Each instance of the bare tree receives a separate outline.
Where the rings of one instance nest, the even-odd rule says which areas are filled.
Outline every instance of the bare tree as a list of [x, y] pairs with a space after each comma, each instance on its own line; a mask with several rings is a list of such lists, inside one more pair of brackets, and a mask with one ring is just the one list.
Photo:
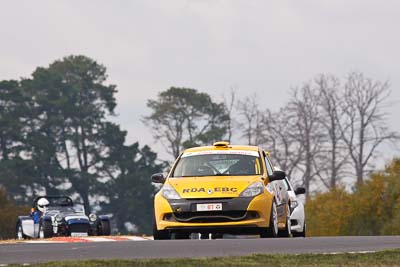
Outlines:
[[248, 145], [256, 145], [260, 143], [262, 138], [262, 128], [261, 130], [262, 122], [262, 113], [259, 109], [257, 101], [257, 95], [255, 94], [250, 97], [246, 97], [243, 101], [238, 101], [237, 107], [239, 115], [242, 119], [239, 123], [239, 127], [242, 129], [243, 133], [242, 137], [246, 139]]
[[223, 98], [223, 102], [226, 108], [227, 113], [228, 117], [227, 124], [227, 139], [230, 143], [232, 141], [233, 133], [236, 124], [234, 113], [236, 105], [236, 91], [232, 88], [231, 87], [230, 93], [228, 97], [224, 96]]
[[344, 112], [341, 108], [343, 99], [342, 97], [339, 79], [334, 76], [321, 74], [314, 79], [315, 89], [317, 94], [320, 113], [320, 123], [325, 131], [326, 138], [320, 156], [319, 167], [315, 168], [320, 170], [318, 174], [321, 181], [327, 181], [324, 183], [330, 190], [336, 187], [340, 181], [341, 174], [343, 175], [345, 166], [348, 161], [348, 151], [345, 146], [340, 126], [343, 121]]
[[361, 73], [357, 72], [353, 72], [348, 75], [345, 87], [343, 107], [346, 117], [346, 123], [341, 128], [344, 140], [348, 148], [355, 172], [358, 184], [362, 184], [366, 172], [366, 168], [377, 151], [377, 149], [384, 141], [393, 141], [399, 138], [397, 134], [389, 130], [386, 120], [386, 114], [383, 112], [387, 98], [390, 94], [389, 86], [389, 81], [381, 82], [366, 77]]
[[293, 174], [298, 166], [298, 165], [302, 159], [303, 153], [303, 148], [299, 143], [297, 139], [293, 136], [291, 127], [287, 124], [288, 118], [286, 108], [282, 108], [277, 112], [272, 112], [268, 109], [264, 114], [262, 122], [264, 131], [263, 131], [261, 143], [271, 152], [274, 163], [286, 172], [287, 176], [291, 179]]
[[[292, 138], [298, 142], [299, 148], [302, 152], [302, 158], [297, 167], [297, 169], [300, 173], [301, 181], [307, 190], [307, 196], [310, 191], [310, 187], [311, 183], [315, 178], [319, 178], [319, 166], [318, 161], [322, 148], [324, 137], [320, 123], [320, 115], [318, 111], [318, 107], [317, 96], [309, 83], [305, 83], [301, 88], [297, 88], [292, 91], [292, 97], [286, 108], [288, 128], [290, 126], [290, 133]], [[325, 184], [325, 180], [321, 179], [321, 182]]]

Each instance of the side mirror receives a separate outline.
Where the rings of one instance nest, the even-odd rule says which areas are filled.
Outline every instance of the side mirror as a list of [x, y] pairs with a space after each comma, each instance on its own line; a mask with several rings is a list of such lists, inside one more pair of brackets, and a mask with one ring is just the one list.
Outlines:
[[275, 170], [271, 176], [269, 176], [269, 181], [284, 180], [286, 176], [286, 173], [284, 171], [276, 170], [276, 172]]
[[151, 177], [151, 181], [154, 183], [164, 183], [166, 179], [165, 178], [162, 173], [155, 173], [157, 174], [153, 174]]
[[295, 194], [297, 195], [301, 194], [305, 194], [306, 193], [306, 189], [303, 187], [299, 187], [295, 189]]

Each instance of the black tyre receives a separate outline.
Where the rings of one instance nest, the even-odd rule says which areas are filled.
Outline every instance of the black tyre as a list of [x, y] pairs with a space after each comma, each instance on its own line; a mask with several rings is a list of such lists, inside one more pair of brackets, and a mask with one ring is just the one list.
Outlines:
[[18, 220], [16, 227], [16, 239], [19, 240], [23, 240], [27, 238], [27, 236], [23, 233], [22, 224], [20, 220]]
[[291, 227], [290, 214], [290, 210], [289, 205], [287, 205], [286, 212], [286, 221], [285, 228], [282, 230], [278, 232], [278, 236], [281, 237], [291, 237]]
[[271, 209], [270, 219], [269, 223], [269, 227], [265, 228], [260, 230], [260, 237], [262, 238], [277, 237], [278, 233], [278, 216], [277, 209], [275, 201], [273, 201]]
[[157, 228], [155, 217], [153, 217], [153, 239], [156, 240], [167, 240], [171, 239], [171, 236], [169, 232], [164, 230], [159, 231]]
[[303, 230], [302, 234], [301, 232], [301, 237], [304, 237], [305, 239], [306, 235], [306, 223], [304, 223]]
[[200, 239], [204, 239], [205, 240], [210, 239], [210, 237], [209, 233], [201, 233], [200, 238]]
[[211, 234], [211, 239], [223, 239], [223, 234], [221, 233], [215, 233]]
[[175, 233], [174, 235], [174, 239], [190, 239], [190, 233]]
[[51, 221], [46, 221], [42, 220], [40, 223], [39, 228], [39, 238], [51, 238], [53, 235], [53, 227]]
[[110, 221], [108, 220], [100, 220], [98, 227], [98, 235], [107, 236], [111, 235], [111, 230]]

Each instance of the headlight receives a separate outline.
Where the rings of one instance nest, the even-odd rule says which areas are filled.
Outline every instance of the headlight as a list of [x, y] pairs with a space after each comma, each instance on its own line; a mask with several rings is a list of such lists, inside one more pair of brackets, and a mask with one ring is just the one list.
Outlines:
[[92, 214], [89, 215], [89, 219], [91, 222], [95, 222], [97, 219], [97, 215], [92, 213]]
[[170, 185], [166, 183], [162, 188], [162, 196], [166, 199], [180, 199], [180, 197], [179, 195], [174, 188]]
[[293, 210], [298, 206], [298, 202], [296, 201], [292, 201], [291, 200], [290, 205], [291, 210]]
[[61, 214], [57, 214], [55, 217], [55, 218], [57, 222], [61, 222], [63, 220], [63, 216]]
[[261, 182], [255, 182], [246, 188], [240, 195], [240, 197], [253, 197], [258, 195], [262, 193], [264, 189], [264, 184]]

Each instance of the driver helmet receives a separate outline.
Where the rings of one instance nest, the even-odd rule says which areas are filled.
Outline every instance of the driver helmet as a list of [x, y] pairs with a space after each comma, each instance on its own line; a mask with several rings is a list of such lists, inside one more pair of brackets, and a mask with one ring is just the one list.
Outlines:
[[46, 213], [48, 209], [50, 203], [49, 202], [46, 198], [40, 198], [37, 203], [37, 206], [38, 210], [42, 212], [42, 213]]

